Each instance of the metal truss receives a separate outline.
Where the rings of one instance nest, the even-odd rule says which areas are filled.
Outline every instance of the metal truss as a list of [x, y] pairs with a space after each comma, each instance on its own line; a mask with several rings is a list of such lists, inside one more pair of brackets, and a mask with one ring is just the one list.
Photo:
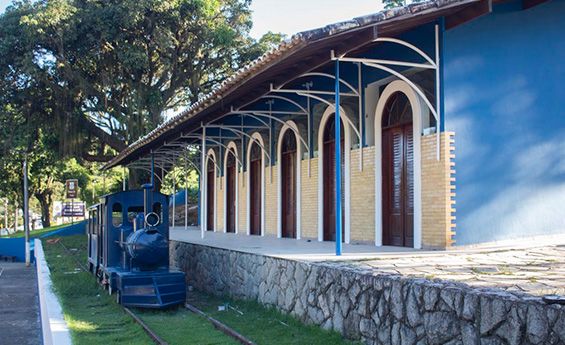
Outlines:
[[[416, 53], [426, 61], [426, 63], [420, 63], [392, 60], [347, 57], [346, 54], [337, 57], [332, 49], [330, 58], [334, 61], [362, 64], [366, 66], [384, 71], [404, 81], [421, 97], [436, 120], [436, 159], [440, 160], [440, 130], [439, 130], [441, 119], [441, 87], [440, 64], [439, 25], [435, 24], [435, 59], [432, 58], [416, 46], [408, 42], [396, 38], [384, 37], [380, 37], [373, 40], [373, 42], [382, 42], [395, 44], [403, 46], [411, 50]], [[434, 70], [436, 78], [436, 106], [433, 105], [418, 86], [401, 73], [387, 66], [392, 66], [409, 67]]]

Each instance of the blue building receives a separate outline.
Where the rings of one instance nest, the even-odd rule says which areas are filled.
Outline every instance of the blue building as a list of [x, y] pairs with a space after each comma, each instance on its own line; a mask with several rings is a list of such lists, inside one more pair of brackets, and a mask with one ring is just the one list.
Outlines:
[[565, 232], [565, 88], [560, 84], [565, 78], [565, 0], [521, 0], [499, 1], [469, 0], [444, 0], [414, 4], [299, 33], [233, 75], [210, 94], [127, 148], [105, 167], [123, 165], [133, 169], [150, 170], [151, 164], [168, 172], [189, 149], [200, 151], [200, 159], [188, 163], [201, 174], [200, 221], [201, 231], [232, 232], [250, 236], [270, 236], [420, 248], [446, 248], [450, 246], [554, 234]]

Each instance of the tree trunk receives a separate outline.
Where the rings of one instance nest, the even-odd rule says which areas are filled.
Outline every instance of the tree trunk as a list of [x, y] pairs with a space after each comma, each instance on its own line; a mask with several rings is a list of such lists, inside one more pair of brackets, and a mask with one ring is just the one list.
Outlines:
[[41, 219], [43, 228], [51, 227], [51, 217], [52, 195], [52, 191], [44, 191], [40, 193], [35, 193], [34, 195], [40, 204], [41, 212]]

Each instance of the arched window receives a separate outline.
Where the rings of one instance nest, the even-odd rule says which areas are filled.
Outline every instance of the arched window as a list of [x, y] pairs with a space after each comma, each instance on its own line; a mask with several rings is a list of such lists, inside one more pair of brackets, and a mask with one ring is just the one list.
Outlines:
[[296, 137], [293, 130], [288, 129], [290, 130], [287, 130], [283, 138], [282, 146], [281, 149], [281, 153], [283, 154], [287, 153], [296, 152], [297, 147], [296, 142]]
[[287, 238], [297, 238], [297, 217], [296, 213], [297, 197], [297, 155], [296, 157], [297, 148], [296, 135], [292, 130], [288, 129], [284, 134], [281, 145], [281, 160], [280, 164], [281, 168], [281, 215], [281, 236]]
[[235, 165], [236, 160], [235, 159], [235, 154], [234, 150], [230, 148], [228, 152], [227, 161], [226, 167], [234, 167]]
[[122, 207], [121, 203], [114, 203], [112, 207], [112, 223], [113, 227], [117, 227], [116, 228], [121, 226], [123, 221], [123, 216]]
[[383, 112], [382, 121], [382, 128], [384, 129], [410, 123], [412, 122], [413, 115], [412, 114], [412, 108], [408, 98], [404, 93], [400, 92], [395, 92], [388, 99]]
[[252, 144], [251, 149], [250, 156], [250, 160], [251, 162], [256, 161], [261, 159], [261, 155], [262, 151], [259, 145], [256, 142]]

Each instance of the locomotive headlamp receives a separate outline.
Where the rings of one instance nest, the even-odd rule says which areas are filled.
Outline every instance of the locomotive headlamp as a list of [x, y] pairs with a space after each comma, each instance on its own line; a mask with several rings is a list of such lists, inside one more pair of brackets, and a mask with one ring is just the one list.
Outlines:
[[158, 225], [160, 221], [160, 218], [158, 214], [154, 212], [149, 212], [145, 217], [145, 223], [150, 226], [154, 227]]

